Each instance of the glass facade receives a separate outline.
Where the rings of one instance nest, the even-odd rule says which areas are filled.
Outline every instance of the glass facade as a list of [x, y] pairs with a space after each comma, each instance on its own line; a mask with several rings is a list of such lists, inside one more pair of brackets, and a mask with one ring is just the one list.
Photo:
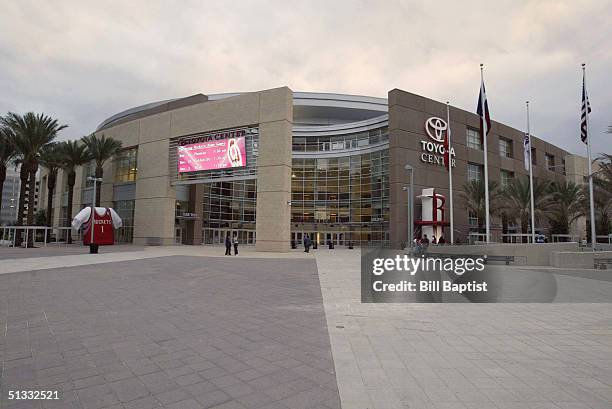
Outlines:
[[93, 181], [88, 179], [89, 176], [94, 176], [96, 167], [94, 161], [91, 161], [83, 165], [83, 183], [85, 187], [93, 187]]
[[360, 148], [388, 141], [388, 130], [386, 126], [382, 128], [356, 133], [344, 135], [319, 137], [293, 137], [292, 144], [292, 148], [293, 152], [314, 152], [337, 151]]
[[294, 158], [292, 174], [291, 225], [294, 240], [299, 244], [303, 233], [308, 233], [322, 245], [332, 240], [339, 244], [372, 245], [384, 244], [388, 239], [389, 208], [388, 149], [356, 155], [332, 158]]
[[209, 183], [204, 185], [203, 216], [203, 227], [218, 227], [255, 229], [256, 189], [256, 179], [243, 180], [218, 182]]
[[122, 227], [115, 230], [115, 241], [118, 242], [130, 243], [133, 241], [134, 225], [134, 214], [135, 200], [125, 200], [121, 201], [114, 201], [113, 208], [116, 212], [122, 219]]
[[[388, 149], [385, 144], [388, 140], [387, 127], [341, 136], [293, 137], [293, 146], [291, 201], [291, 237], [286, 237], [300, 245], [306, 232], [321, 246], [331, 241], [340, 245], [384, 245], [389, 239], [389, 166]], [[227, 231], [245, 238], [240, 241], [249, 244], [254, 242], [257, 190], [256, 174], [252, 179], [238, 180], [211, 181], [204, 184], [202, 217], [203, 225], [203, 240], [205, 244], [220, 243]], [[299, 157], [300, 152], [321, 152], [336, 151], [336, 157]], [[361, 153], [361, 149], [375, 150]]]
[[136, 182], [137, 173], [137, 147], [123, 150], [116, 156], [114, 161], [115, 167], [114, 178], [116, 183]]

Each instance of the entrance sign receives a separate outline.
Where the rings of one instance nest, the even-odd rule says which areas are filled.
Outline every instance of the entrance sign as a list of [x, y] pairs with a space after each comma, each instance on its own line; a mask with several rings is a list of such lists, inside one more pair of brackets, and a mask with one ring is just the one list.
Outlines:
[[[425, 123], [425, 131], [431, 140], [420, 140], [422, 153], [420, 157], [422, 162], [434, 164], [441, 166], [445, 166], [444, 160], [445, 160], [444, 156], [446, 152], [444, 141], [448, 125], [445, 120], [438, 117], [429, 117]], [[456, 166], [454, 148], [451, 147], [449, 156], [452, 168]]]
[[199, 142], [185, 145], [181, 145], [177, 147], [178, 158], [177, 162], [178, 168], [178, 174], [183, 173], [210, 170], [241, 167], [246, 166], [246, 157], [245, 136], [236, 138], [220, 139], [216, 140]]
[[434, 188], [426, 188], [422, 190], [422, 194], [417, 198], [421, 199], [422, 207], [422, 213], [421, 220], [414, 222], [422, 227], [422, 234], [426, 234], [431, 241], [434, 236], [438, 240], [443, 234], [443, 227], [450, 225], [445, 219], [445, 209], [444, 207], [446, 200], [445, 196], [436, 193]]

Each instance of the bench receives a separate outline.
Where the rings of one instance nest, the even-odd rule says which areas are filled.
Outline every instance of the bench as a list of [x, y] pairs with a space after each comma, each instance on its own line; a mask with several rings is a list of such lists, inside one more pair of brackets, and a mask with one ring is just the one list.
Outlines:
[[460, 254], [449, 254], [435, 253], [431, 253], [426, 256], [433, 258], [449, 258], [453, 259], [460, 258], [468, 258], [472, 259], [479, 258], [483, 258], [486, 265], [489, 262], [503, 262], [508, 265], [515, 260], [515, 256], [495, 255], [482, 255]]
[[594, 259], [594, 268], [596, 269], [600, 269], [604, 270], [608, 269], [608, 265], [612, 265], [612, 258], [598, 258]]

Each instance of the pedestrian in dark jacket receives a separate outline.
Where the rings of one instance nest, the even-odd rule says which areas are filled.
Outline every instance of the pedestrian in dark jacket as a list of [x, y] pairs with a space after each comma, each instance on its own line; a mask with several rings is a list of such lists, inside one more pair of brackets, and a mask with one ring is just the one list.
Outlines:
[[230, 233], [227, 233], [225, 240], [225, 246], [226, 248], [225, 255], [231, 255], [231, 251], [232, 243], [230, 235]]
[[305, 235], [304, 240], [304, 248], [305, 248], [304, 252], [309, 253], [310, 245], [311, 247], [312, 242], [309, 236], [307, 235]]

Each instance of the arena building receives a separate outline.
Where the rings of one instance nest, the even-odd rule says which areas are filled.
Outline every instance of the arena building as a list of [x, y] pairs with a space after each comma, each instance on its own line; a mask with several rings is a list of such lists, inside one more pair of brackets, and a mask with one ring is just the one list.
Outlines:
[[[408, 198], [405, 188], [410, 180], [404, 166], [413, 166], [416, 228], [433, 225], [448, 237], [448, 211], [440, 201], [434, 216], [426, 216], [421, 204], [432, 191], [439, 197], [448, 195], [448, 178], [441, 149], [440, 128], [446, 126], [446, 104], [397, 89], [390, 90], [387, 99], [339, 94], [296, 92], [285, 87], [257, 92], [208, 95], [198, 94], [183, 98], [152, 103], [118, 113], [102, 122], [94, 133], [123, 141], [123, 151], [105, 168], [101, 194], [102, 205], [114, 208], [123, 218], [125, 227], [118, 233], [120, 240], [149, 245], [222, 243], [227, 233], [238, 234], [241, 244], [256, 244], [257, 251], [287, 251], [292, 240], [299, 245], [307, 233], [320, 244], [402, 246], [408, 239]], [[475, 215], [469, 213], [460, 195], [466, 181], [482, 178], [484, 158], [478, 115], [451, 106], [450, 125], [452, 133], [455, 237], [464, 242], [479, 224]], [[512, 178], [527, 174], [523, 162], [523, 132], [493, 121], [488, 141], [489, 178], [503, 185]], [[549, 180], [582, 180], [586, 161], [534, 136], [533, 144], [534, 177]], [[93, 189], [85, 176], [93, 174], [93, 163], [77, 173], [73, 214], [91, 203]], [[60, 172], [54, 207], [55, 224], [66, 225], [66, 177]], [[498, 217], [492, 217], [492, 234], [516, 231], [514, 226], [503, 226]]]

